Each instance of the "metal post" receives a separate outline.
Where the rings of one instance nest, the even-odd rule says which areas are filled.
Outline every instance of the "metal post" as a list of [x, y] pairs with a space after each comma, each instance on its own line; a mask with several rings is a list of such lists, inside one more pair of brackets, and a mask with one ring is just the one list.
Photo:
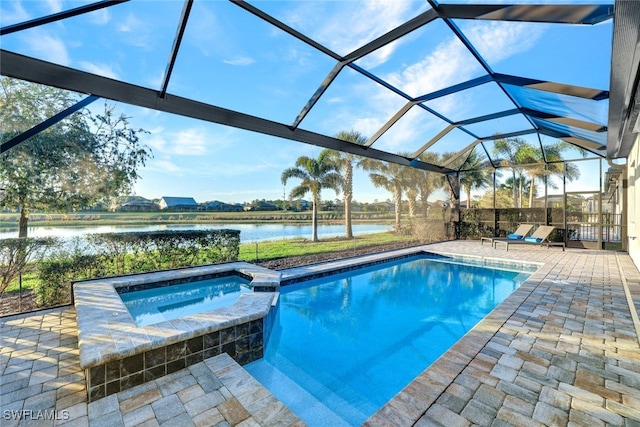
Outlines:
[[498, 232], [497, 234], [498, 226], [498, 219], [496, 203], [497, 198], [496, 197], [496, 170], [494, 167], [493, 174], [493, 206], [494, 226], [493, 233], [494, 237], [498, 237]]
[[602, 159], [599, 162], [599, 175], [598, 208], [598, 217], [597, 215], [598, 221], [597, 225], [598, 235], [598, 247], [600, 250], [604, 249], [603, 244], [602, 238], [603, 232], [603, 224], [602, 201], [602, 193], [603, 189], [602, 184]]

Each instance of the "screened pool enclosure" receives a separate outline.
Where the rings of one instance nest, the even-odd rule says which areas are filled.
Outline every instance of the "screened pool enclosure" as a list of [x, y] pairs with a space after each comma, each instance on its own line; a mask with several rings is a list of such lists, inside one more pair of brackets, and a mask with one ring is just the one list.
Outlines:
[[[162, 2], [109, 0], [92, 3], [64, 3], [63, 9], [52, 12], [43, 1], [30, 4], [27, 11], [19, 2], [2, 3], [0, 74], [81, 94], [77, 105], [1, 143], [3, 153], [100, 98], [326, 148], [414, 168], [446, 177], [447, 209], [459, 237], [497, 234], [520, 222], [555, 225], [559, 231], [556, 238], [578, 247], [626, 249], [627, 229], [625, 210], [627, 169], [625, 163], [638, 131], [638, 29], [640, 25], [640, 2], [630, 1], [501, 2], [497, 1], [316, 2], [174, 1]], [[332, 137], [341, 129], [356, 129], [369, 137], [362, 146]], [[55, 55], [54, 40], [69, 46], [65, 54]]]

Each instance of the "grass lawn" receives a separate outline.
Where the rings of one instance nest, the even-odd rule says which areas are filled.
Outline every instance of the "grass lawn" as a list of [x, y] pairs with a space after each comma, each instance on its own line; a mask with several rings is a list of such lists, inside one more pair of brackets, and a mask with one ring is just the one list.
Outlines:
[[310, 255], [340, 251], [355, 250], [361, 247], [403, 242], [409, 243], [416, 242], [415, 238], [411, 236], [399, 235], [389, 232], [383, 232], [381, 233], [366, 234], [357, 236], [353, 239], [338, 238], [330, 239], [324, 239], [314, 243], [307, 239], [289, 239], [285, 240], [242, 244], [240, 248], [239, 260], [251, 262], [257, 260], [262, 261], [290, 256]]

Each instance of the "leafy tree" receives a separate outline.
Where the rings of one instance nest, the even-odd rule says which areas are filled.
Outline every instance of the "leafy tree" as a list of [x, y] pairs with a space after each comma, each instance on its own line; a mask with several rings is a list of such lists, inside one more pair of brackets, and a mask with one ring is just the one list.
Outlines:
[[295, 167], [288, 168], [282, 173], [281, 178], [282, 184], [285, 185], [290, 178], [296, 178], [301, 180], [300, 184], [292, 189], [290, 193], [290, 198], [299, 198], [304, 197], [307, 193], [311, 193], [312, 197], [312, 241], [317, 243], [317, 211], [320, 204], [320, 194], [322, 189], [332, 189], [339, 194], [341, 183], [341, 177], [337, 171], [337, 166], [329, 157], [327, 151], [322, 151], [317, 159], [305, 156], [302, 156], [297, 159]]
[[[139, 134], [146, 131], [130, 128], [127, 116], [116, 114], [114, 107], [105, 104], [104, 113], [95, 115], [86, 109], [79, 111], [0, 155], [0, 187], [4, 189], [3, 206], [16, 206], [20, 210], [19, 237], [26, 237], [30, 209], [65, 212], [77, 209], [127, 193], [138, 177], [137, 171], [152, 154], [150, 149], [139, 142]], [[0, 81], [0, 128], [3, 132], [0, 141], [6, 141], [76, 103], [78, 99], [76, 95], [57, 89], [33, 84], [3, 77]]]
[[[353, 169], [354, 163], [358, 162], [358, 158], [354, 154], [333, 150], [325, 149], [329, 159], [335, 163], [341, 176], [341, 188], [343, 193], [345, 224], [345, 236], [349, 239], [353, 238], [352, 223], [353, 178]], [[353, 130], [349, 131], [341, 131], [335, 137], [340, 140], [359, 145], [363, 145], [369, 139], [356, 131]]]

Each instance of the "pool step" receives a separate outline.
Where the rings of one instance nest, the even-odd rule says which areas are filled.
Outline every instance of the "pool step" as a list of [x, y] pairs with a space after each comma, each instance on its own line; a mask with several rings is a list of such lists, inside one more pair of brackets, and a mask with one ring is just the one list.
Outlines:
[[[340, 408], [341, 415], [335, 412], [302, 387], [279, 369], [264, 359], [260, 359], [243, 367], [275, 396], [311, 427], [317, 426], [324, 427], [329, 425], [333, 427], [352, 426], [355, 420], [363, 420], [368, 417], [357, 409], [314, 380], [305, 375], [305, 381], [314, 381], [313, 387], [308, 387], [316, 392], [321, 389], [321, 394], [325, 400], [333, 400], [334, 407]], [[287, 363], [287, 371], [300, 371]], [[341, 400], [336, 403], [336, 399]]]

